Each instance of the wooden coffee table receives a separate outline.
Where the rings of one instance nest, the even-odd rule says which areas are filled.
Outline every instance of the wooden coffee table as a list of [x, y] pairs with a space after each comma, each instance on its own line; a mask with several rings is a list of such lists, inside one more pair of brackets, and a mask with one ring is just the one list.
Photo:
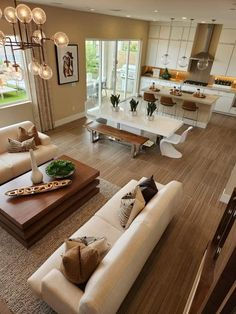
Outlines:
[[[31, 172], [22, 175], [0, 186], [0, 225], [19, 241], [27, 248], [43, 237], [48, 232], [81, 206], [92, 197], [99, 192], [99, 178], [99, 171], [67, 156], [63, 155], [58, 158], [72, 161], [76, 166], [76, 170], [72, 177], [72, 184], [68, 186], [58, 190], [30, 196], [24, 196], [13, 198], [6, 196], [4, 193], [9, 190], [32, 185], [30, 178]], [[49, 162], [39, 167], [44, 174], [44, 183], [53, 180], [45, 174], [45, 169]]]

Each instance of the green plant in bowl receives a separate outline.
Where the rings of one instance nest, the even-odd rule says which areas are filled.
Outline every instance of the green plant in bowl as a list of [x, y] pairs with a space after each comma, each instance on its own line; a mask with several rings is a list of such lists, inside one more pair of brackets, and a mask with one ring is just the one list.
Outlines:
[[74, 172], [75, 170], [75, 166], [71, 161], [65, 160], [54, 160], [47, 166], [46, 170], [46, 174], [51, 177], [59, 179], [64, 178], [71, 176]]

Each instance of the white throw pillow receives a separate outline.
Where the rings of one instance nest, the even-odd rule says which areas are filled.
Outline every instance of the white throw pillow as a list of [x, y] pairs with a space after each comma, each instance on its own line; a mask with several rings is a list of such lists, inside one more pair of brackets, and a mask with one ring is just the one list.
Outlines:
[[126, 194], [121, 200], [121, 205], [119, 217], [120, 219], [121, 226], [127, 229], [138, 214], [142, 211], [145, 206], [145, 201], [143, 195], [139, 186], [137, 186], [134, 191], [131, 192]]

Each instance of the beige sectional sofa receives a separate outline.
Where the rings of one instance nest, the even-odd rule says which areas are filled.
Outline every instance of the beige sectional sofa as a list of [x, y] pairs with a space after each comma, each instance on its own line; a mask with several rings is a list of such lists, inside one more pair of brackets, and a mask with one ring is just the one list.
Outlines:
[[[6, 127], [0, 129], [0, 184], [1, 184], [30, 170], [31, 166], [29, 152], [13, 153], [8, 153], [7, 149], [8, 143], [8, 138], [17, 139], [18, 128], [21, 126], [27, 130], [34, 124], [30, 121], [26, 121], [17, 124]], [[41, 145], [39, 145], [35, 151], [35, 155], [38, 165], [42, 164], [56, 157], [57, 153], [57, 146], [51, 143], [50, 137], [44, 134], [39, 132], [39, 136], [41, 141]]]
[[64, 244], [58, 248], [46, 262], [29, 278], [28, 283], [35, 294], [53, 308], [57, 313], [64, 314], [115, 314], [137, 277], [149, 256], [161, 237], [166, 228], [176, 213], [182, 198], [182, 184], [175, 180], [164, 186], [158, 183], [156, 183], [159, 190], [158, 194], [149, 202], [140, 214], [136, 217], [127, 230], [125, 230], [121, 227], [118, 214], [119, 214], [120, 200], [125, 194], [135, 188], [138, 183], [136, 180], [132, 180], [116, 194], [86, 223], [76, 232], [71, 237], [88, 236], [106, 237], [112, 247], [88, 281], [84, 292], [77, 286], [69, 282], [60, 271], [61, 255], [64, 251]]

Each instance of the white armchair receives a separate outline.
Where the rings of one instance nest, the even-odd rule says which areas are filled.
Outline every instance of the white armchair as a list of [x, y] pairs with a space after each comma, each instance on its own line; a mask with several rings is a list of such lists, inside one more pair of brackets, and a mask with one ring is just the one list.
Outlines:
[[172, 158], [180, 158], [182, 157], [182, 153], [177, 150], [176, 149], [173, 145], [177, 145], [181, 143], [185, 142], [186, 139], [189, 132], [189, 131], [193, 129], [193, 127], [191, 126], [180, 135], [176, 134], [173, 134], [171, 137], [162, 139], [160, 142], [160, 150], [162, 155], [165, 156]]

